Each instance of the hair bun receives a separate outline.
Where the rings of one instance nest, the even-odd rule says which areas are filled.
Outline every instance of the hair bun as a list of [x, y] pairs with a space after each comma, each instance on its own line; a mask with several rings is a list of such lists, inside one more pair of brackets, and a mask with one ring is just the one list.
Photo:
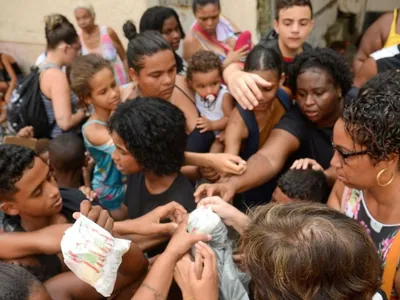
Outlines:
[[46, 30], [48, 31], [52, 31], [61, 25], [64, 21], [65, 16], [64, 18], [62, 15], [58, 14], [53, 14], [45, 16], [44, 21], [45, 19]]
[[126, 38], [130, 41], [136, 38], [137, 34], [138, 34], [137, 29], [133, 21], [129, 20], [128, 21], [127, 20], [123, 26], [123, 31]]

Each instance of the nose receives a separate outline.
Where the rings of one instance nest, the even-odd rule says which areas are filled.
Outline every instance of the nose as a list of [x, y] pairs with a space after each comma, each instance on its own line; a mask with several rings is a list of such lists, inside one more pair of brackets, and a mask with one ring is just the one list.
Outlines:
[[56, 184], [52, 184], [51, 182], [46, 182], [48, 183], [47, 185], [49, 198], [54, 199], [58, 198], [60, 196], [60, 192], [59, 189]]
[[118, 161], [118, 156], [116, 152], [116, 150], [114, 150], [111, 156], [114, 161]]
[[337, 151], [334, 150], [334, 153], [332, 158], [330, 162], [330, 165], [334, 168], [338, 169], [338, 168], [342, 167], [342, 161], [337, 152]]
[[292, 33], [298, 33], [299, 31], [299, 24], [296, 22], [294, 22], [291, 28], [292, 29]]
[[166, 85], [171, 85], [173, 83], [173, 79], [172, 76], [168, 75], [170, 74], [165, 74], [164, 78], [163, 79], [163, 84]]
[[175, 39], [179, 39], [180, 38], [180, 34], [179, 30], [176, 30], [172, 32], [172, 38]]
[[313, 95], [308, 94], [305, 100], [305, 105], [308, 106], [312, 106], [314, 104], [314, 100], [312, 96]]
[[212, 87], [207, 87], [207, 95], [213, 94], [213, 90]]
[[206, 22], [207, 27], [209, 28], [213, 26], [213, 20], [212, 19], [208, 19]]

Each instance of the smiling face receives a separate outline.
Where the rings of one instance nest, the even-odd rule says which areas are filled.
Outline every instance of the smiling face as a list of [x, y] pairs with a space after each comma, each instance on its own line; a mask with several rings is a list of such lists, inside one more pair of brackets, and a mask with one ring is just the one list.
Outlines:
[[161, 33], [165, 39], [166, 39], [173, 49], [175, 51], [179, 50], [180, 42], [182, 37], [182, 33], [180, 29], [179, 24], [175, 17], [171, 16], [165, 20], [163, 24]]
[[111, 135], [116, 148], [112, 155], [113, 160], [116, 165], [118, 170], [122, 173], [126, 175], [134, 174], [140, 172], [142, 168], [126, 147], [124, 142], [120, 136], [114, 130]]
[[174, 53], [170, 50], [162, 50], [151, 56], [144, 56], [142, 60], [143, 68], [138, 72], [137, 72], [131, 68], [130, 73], [132, 79], [137, 85], [142, 96], [147, 97], [155, 97], [167, 100], [169, 100], [173, 92], [175, 84], [176, 74], [176, 63]]
[[93, 104], [97, 110], [98, 108], [110, 111], [114, 111], [120, 102], [120, 91], [115, 81], [114, 75], [111, 69], [107, 68], [103, 68], [102, 70], [98, 72], [93, 76], [89, 82], [91, 88], [91, 92], [89, 96], [84, 100], [88, 104]]
[[340, 87], [337, 87], [333, 79], [328, 72], [319, 68], [313, 67], [306, 70], [298, 75], [297, 80], [296, 100], [303, 114], [312, 122], [318, 124], [335, 117], [341, 109], [341, 91]]
[[310, 7], [306, 6], [293, 6], [286, 9], [281, 9], [279, 12], [279, 19], [274, 21], [274, 27], [275, 31], [279, 34], [279, 38], [286, 47], [290, 49], [297, 49], [301, 48], [304, 42], [305, 42], [313, 27], [314, 23], [312, 19]]
[[17, 191], [13, 196], [12, 200], [7, 200], [2, 202], [0, 207], [6, 214], [13, 215], [20, 215], [22, 218], [27, 217], [34, 218], [49, 217], [53, 216], [61, 211], [63, 204], [59, 189], [54, 178], [50, 172], [49, 166], [38, 157], [35, 157], [33, 167], [25, 170], [21, 179], [15, 183]]

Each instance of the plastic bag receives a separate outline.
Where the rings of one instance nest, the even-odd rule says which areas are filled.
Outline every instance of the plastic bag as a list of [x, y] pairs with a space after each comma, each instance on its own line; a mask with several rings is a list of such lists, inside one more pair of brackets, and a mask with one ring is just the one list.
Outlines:
[[61, 242], [61, 247], [65, 263], [74, 274], [83, 281], [94, 287], [99, 293], [105, 297], [109, 297], [113, 291], [117, 275], [118, 269], [122, 261], [122, 257], [129, 249], [131, 241], [127, 240], [114, 238], [110, 233], [86, 217], [81, 215], [74, 225], [66, 231]]

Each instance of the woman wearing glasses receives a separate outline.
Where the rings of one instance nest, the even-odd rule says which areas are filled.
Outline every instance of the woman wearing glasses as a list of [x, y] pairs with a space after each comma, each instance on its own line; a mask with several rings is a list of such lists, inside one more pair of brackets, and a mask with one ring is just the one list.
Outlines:
[[[330, 49], [317, 49], [305, 52], [296, 57], [289, 75], [289, 83], [296, 100], [297, 105], [283, 117], [271, 132], [268, 138], [261, 148], [247, 161], [247, 170], [243, 175], [230, 177], [225, 183], [206, 184], [199, 187], [195, 194], [198, 200], [204, 195], [219, 194], [226, 200], [230, 200], [235, 194], [250, 190], [267, 182], [271, 183], [271, 188], [260, 197], [258, 202], [268, 202], [271, 198], [275, 180], [281, 172], [286, 170], [296, 158], [308, 157], [317, 161], [323, 168], [328, 169], [333, 155], [332, 140], [333, 126], [341, 114], [344, 104], [344, 96], [351, 87], [352, 81], [349, 68], [342, 57]], [[334, 171], [327, 169], [326, 173], [332, 183], [335, 179]], [[259, 203], [248, 203], [253, 206]]]
[[333, 142], [335, 151], [331, 163], [337, 174], [337, 180], [327, 204], [361, 223], [374, 241], [382, 261], [383, 272], [382, 281], [382, 288], [386, 293], [389, 299], [397, 299], [400, 294], [400, 273], [397, 272], [400, 252], [400, 200], [399, 187], [400, 183], [399, 168], [400, 130], [400, 72], [392, 71], [387, 73], [383, 73], [371, 80], [363, 87], [355, 101], [344, 110], [343, 117], [336, 122], [333, 135]]

